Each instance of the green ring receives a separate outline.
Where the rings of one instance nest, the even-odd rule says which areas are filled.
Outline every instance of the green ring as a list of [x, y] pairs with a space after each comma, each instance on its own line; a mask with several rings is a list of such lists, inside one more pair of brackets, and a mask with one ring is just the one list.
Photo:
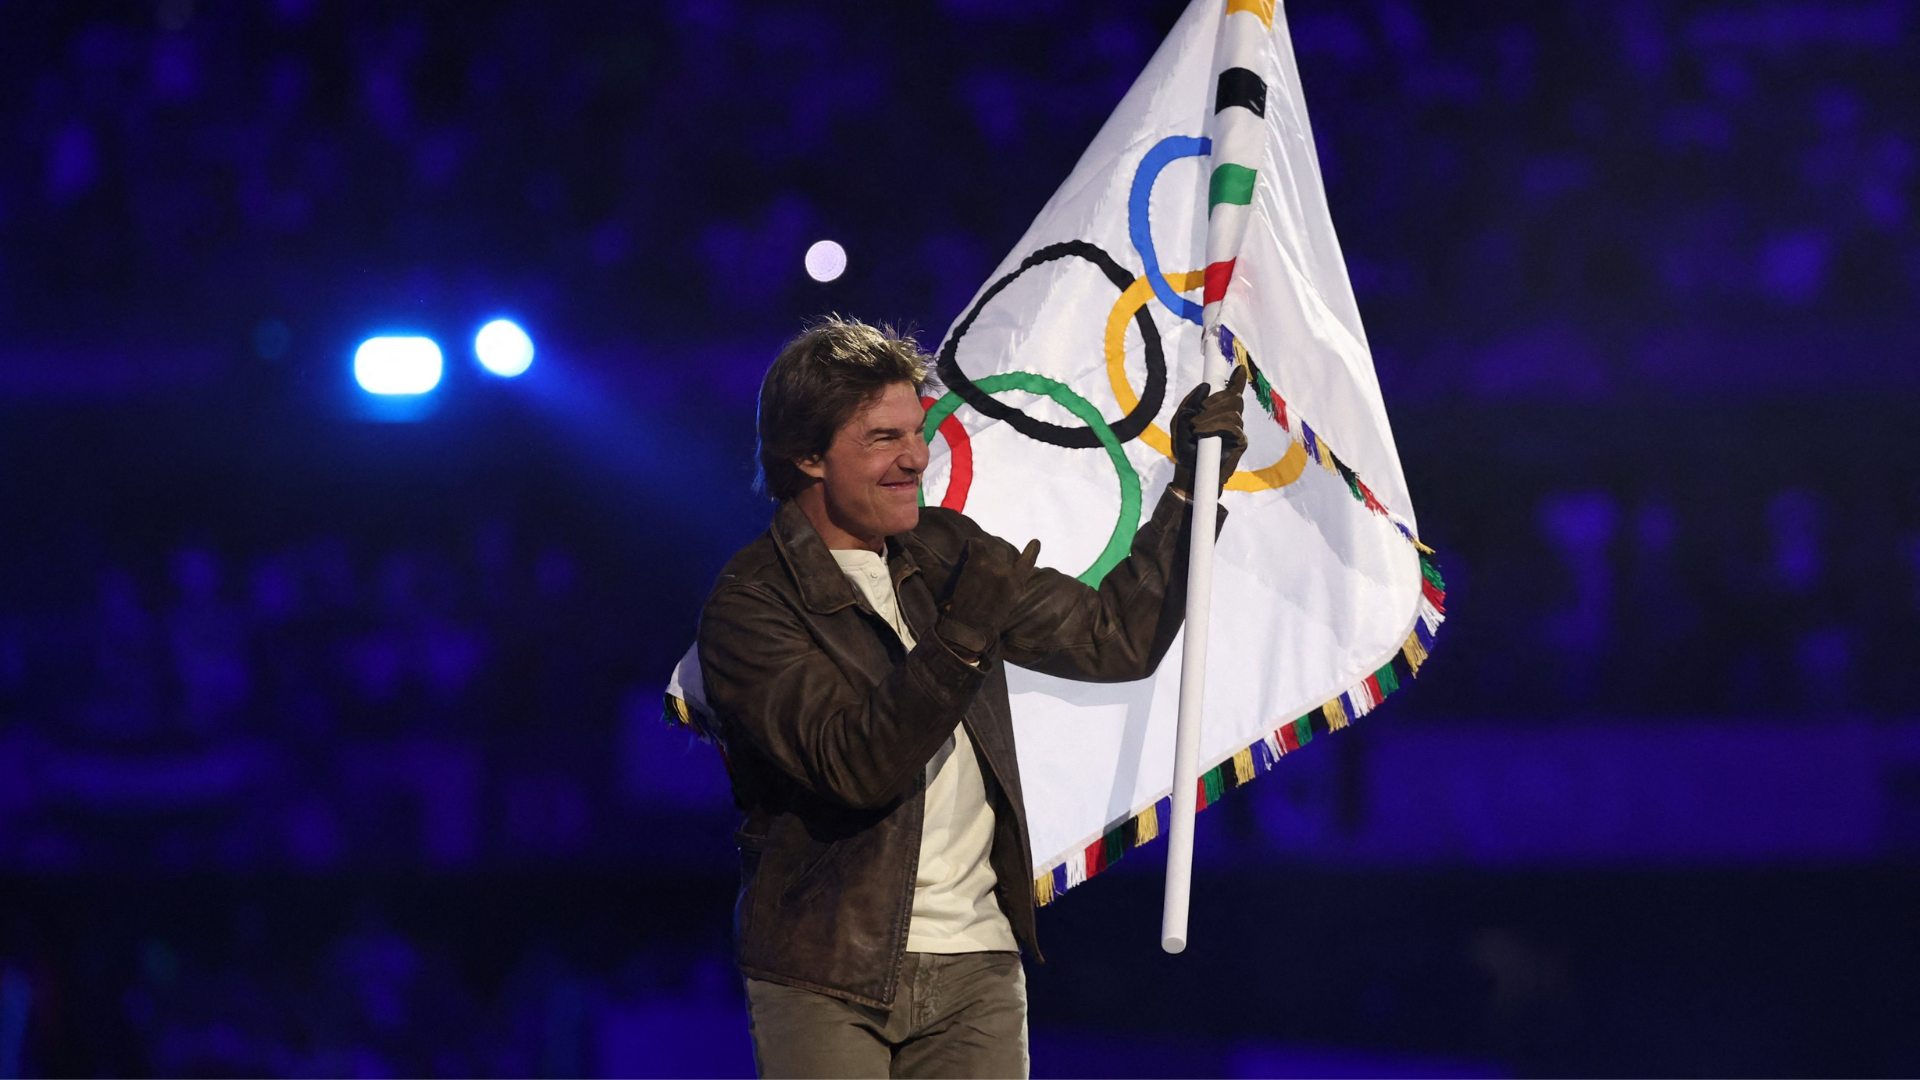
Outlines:
[[[1139, 477], [1126, 456], [1120, 441], [1094, 406], [1063, 383], [1034, 373], [1013, 372], [974, 379], [975, 387], [988, 394], [1017, 390], [1046, 396], [1062, 406], [1092, 430], [1114, 464], [1119, 479], [1121, 500], [1120, 513], [1106, 546], [1092, 565], [1076, 577], [1084, 583], [1097, 588], [1108, 573], [1126, 557], [1139, 525], [1141, 494]], [[923, 436], [930, 442], [941, 423], [965, 402], [956, 394], [948, 392], [926, 411]], [[919, 496], [921, 506], [925, 505], [924, 489]]]

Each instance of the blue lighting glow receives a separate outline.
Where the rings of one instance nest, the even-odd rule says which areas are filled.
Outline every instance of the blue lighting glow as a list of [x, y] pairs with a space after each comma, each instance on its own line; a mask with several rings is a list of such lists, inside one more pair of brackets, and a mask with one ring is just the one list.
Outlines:
[[368, 339], [359, 346], [354, 355], [354, 376], [360, 387], [368, 393], [385, 396], [410, 396], [424, 394], [434, 389], [440, 382], [443, 370], [442, 353], [437, 344], [429, 338], [416, 336], [381, 336]]
[[480, 364], [488, 371], [500, 377], [515, 377], [527, 371], [534, 357], [534, 345], [527, 333], [515, 323], [506, 319], [498, 319], [488, 323], [479, 330], [474, 341], [475, 352]]

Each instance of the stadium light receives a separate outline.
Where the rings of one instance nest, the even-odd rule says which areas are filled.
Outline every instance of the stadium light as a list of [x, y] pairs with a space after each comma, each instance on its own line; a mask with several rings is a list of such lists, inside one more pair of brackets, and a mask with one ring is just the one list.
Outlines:
[[496, 319], [483, 326], [476, 335], [474, 342], [475, 354], [482, 367], [496, 376], [511, 378], [523, 374], [529, 369], [535, 353], [534, 345], [527, 333], [515, 323], [506, 319]]
[[843, 274], [847, 266], [847, 253], [842, 245], [832, 240], [821, 240], [809, 247], [804, 257], [805, 268], [810, 277], [819, 282], [831, 282]]
[[371, 394], [385, 396], [418, 396], [433, 390], [440, 382], [443, 371], [442, 353], [437, 344], [429, 338], [417, 336], [379, 336], [368, 339], [359, 346], [354, 355], [354, 375], [359, 387]]

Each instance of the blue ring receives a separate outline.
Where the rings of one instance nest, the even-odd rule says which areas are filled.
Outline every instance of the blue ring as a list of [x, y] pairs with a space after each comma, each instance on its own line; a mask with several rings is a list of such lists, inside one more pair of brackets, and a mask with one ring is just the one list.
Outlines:
[[1164, 137], [1146, 153], [1137, 167], [1128, 198], [1128, 222], [1130, 239], [1143, 262], [1143, 275], [1148, 281], [1154, 294], [1169, 310], [1197, 325], [1203, 324], [1203, 307], [1182, 296], [1165, 280], [1159, 265], [1150, 230], [1149, 211], [1151, 192], [1160, 172], [1171, 162], [1185, 157], [1210, 155], [1211, 145], [1210, 138], [1177, 136]]

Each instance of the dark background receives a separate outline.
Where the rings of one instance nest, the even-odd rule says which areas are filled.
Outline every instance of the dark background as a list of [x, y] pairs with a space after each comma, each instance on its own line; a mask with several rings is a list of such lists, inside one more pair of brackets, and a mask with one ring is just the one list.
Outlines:
[[[0, 1075], [733, 1075], [752, 1069], [729, 947], [733, 815], [713, 753], [659, 724], [659, 694], [716, 568], [768, 515], [750, 492], [753, 388], [776, 347], [808, 315], [837, 310], [940, 334], [1059, 183], [1181, 9], [1143, 0], [615, 4], [12, 0], [0, 21]], [[1920, 1071], [1920, 288], [1919, 6], [1911, 2], [1300, 3], [1289, 13], [1330, 197], [1426, 537], [1449, 578], [1451, 620], [1416, 688], [1201, 817], [1193, 950], [1159, 953], [1157, 845], [1043, 912], [1050, 963], [1030, 970], [1035, 1075], [1911, 1075]], [[450, 361], [431, 414], [411, 423], [369, 422], [347, 371], [355, 342], [395, 326], [434, 334]], [[510, 383], [477, 372], [467, 342], [495, 314], [519, 318], [541, 348], [532, 372]], [[830, 236], [848, 247], [848, 274], [823, 286], [801, 272], [806, 245]]]

